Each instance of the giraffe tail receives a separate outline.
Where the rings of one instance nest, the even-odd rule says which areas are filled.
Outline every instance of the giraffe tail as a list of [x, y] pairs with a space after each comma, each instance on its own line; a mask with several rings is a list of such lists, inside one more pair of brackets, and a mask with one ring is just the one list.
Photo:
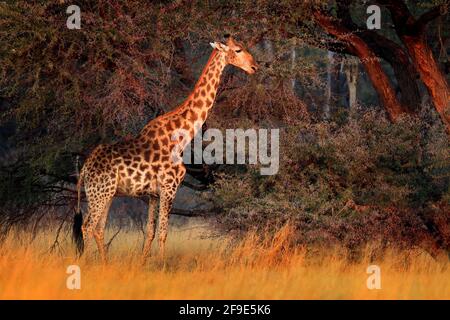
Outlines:
[[77, 252], [78, 255], [81, 256], [84, 250], [84, 245], [82, 229], [83, 219], [80, 203], [81, 201], [81, 186], [83, 182], [83, 169], [82, 169], [78, 180], [77, 187], [78, 199], [77, 206], [77, 210], [74, 217], [72, 232], [73, 240], [76, 246]]

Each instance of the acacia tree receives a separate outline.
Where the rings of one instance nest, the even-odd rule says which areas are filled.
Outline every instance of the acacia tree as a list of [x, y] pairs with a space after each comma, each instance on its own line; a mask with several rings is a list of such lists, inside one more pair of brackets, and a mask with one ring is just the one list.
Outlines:
[[[316, 6], [313, 10], [314, 16], [319, 25], [329, 34], [337, 39], [338, 43], [329, 43], [330, 50], [356, 55], [365, 67], [374, 87], [393, 121], [403, 112], [416, 112], [420, 103], [420, 95], [416, 79], [420, 76], [420, 79], [427, 89], [435, 107], [447, 129], [450, 130], [449, 119], [450, 109], [449, 87], [445, 77], [440, 69], [426, 40], [426, 27], [433, 19], [448, 14], [448, 3], [437, 5], [423, 14], [417, 19], [413, 16], [405, 3], [401, 0], [391, 1], [377, 1], [389, 10], [395, 27], [395, 33], [402, 42], [404, 47], [375, 31], [357, 25], [352, 17], [351, 10], [352, 0], [335, 1], [334, 6], [336, 16], [324, 10], [324, 6]], [[395, 93], [392, 86], [380, 65], [375, 59], [381, 58], [390, 63], [394, 71], [402, 97], [399, 102], [395, 97]]]
[[[71, 193], [72, 185], [76, 181], [75, 166], [77, 157], [81, 162], [92, 147], [101, 142], [111, 142], [137, 132], [144, 123], [174, 103], [174, 98], [183, 91], [172, 83], [175, 72], [169, 66], [179, 64], [173, 60], [173, 41], [186, 31], [180, 28], [169, 31], [156, 29], [158, 19], [164, 15], [158, 3], [138, 1], [94, 1], [84, 0], [77, 3], [82, 9], [82, 28], [78, 30], [66, 29], [66, 9], [68, 4], [61, 2], [24, 1], [20, 2], [10, 1], [0, 3], [0, 129], [9, 125], [8, 135], [0, 156], [0, 225], [4, 227], [10, 225], [7, 221], [18, 222], [38, 214], [37, 207], [70, 206], [75, 194]], [[169, 87], [173, 95], [166, 95]]]
[[411, 59], [419, 73], [422, 81], [426, 87], [435, 107], [448, 131], [450, 132], [450, 91], [449, 86], [445, 77], [434, 57], [431, 49], [426, 40], [426, 28], [429, 22], [440, 16], [448, 13], [449, 4], [445, 3], [437, 6], [430, 10], [424, 13], [417, 19], [412, 15], [407, 5], [401, 0], [388, 1], [384, 0], [380, 0], [379, 3], [384, 5], [390, 11], [392, 19], [394, 23], [396, 32], [409, 53]]
[[[65, 204], [69, 205], [74, 196], [70, 191], [76, 179], [75, 165], [78, 157], [81, 164], [91, 148], [100, 143], [110, 143], [138, 132], [146, 122], [173, 107], [192, 85], [195, 79], [191, 74], [193, 61], [187, 57], [185, 46], [187, 41], [195, 49], [202, 43], [202, 58], [209, 42], [223, 34], [225, 29], [218, 25], [227, 21], [218, 17], [232, 9], [223, 6], [219, 12], [200, 1], [151, 2], [147, 1], [100, 1], [84, 0], [77, 3], [82, 10], [82, 29], [70, 30], [65, 27], [67, 3], [36, 1], [23, 2], [6, 1], [0, 4], [0, 131], [8, 124], [12, 128], [7, 138], [6, 149], [0, 134], [2, 152], [0, 156], [0, 225], [5, 226], [3, 218], [13, 221], [26, 220], [36, 213], [35, 207]], [[190, 173], [203, 182], [210, 182], [210, 175], [195, 169]], [[186, 183], [193, 189], [199, 186]], [[18, 208], [27, 208], [22, 214]]]
[[[8, 141], [12, 148], [0, 155], [0, 203], [11, 203], [10, 211], [5, 205], [0, 210], [0, 217], [8, 210], [17, 219], [16, 202], [28, 202], [40, 206], [68, 203], [72, 185], [76, 180], [74, 163], [98, 143], [116, 141], [139, 130], [145, 122], [162, 112], [168, 111], [192, 86], [203, 62], [192, 58], [195, 50], [202, 59], [210, 49], [208, 42], [219, 39], [225, 33], [232, 33], [246, 44], [266, 44], [253, 47], [256, 57], [264, 62], [256, 75], [250, 79], [232, 71], [225, 73], [218, 100], [210, 121], [220, 120], [228, 125], [230, 119], [244, 118], [262, 122], [271, 117], [288, 124], [300, 118], [304, 103], [293, 94], [291, 79], [295, 78], [305, 97], [321, 101], [323, 89], [323, 69], [318, 59], [324, 52], [310, 47], [324, 48], [342, 53], [363, 56], [366, 70], [393, 120], [402, 112], [418, 109], [420, 102], [415, 66], [407, 50], [400, 44], [374, 31], [359, 28], [350, 12], [350, 1], [337, 1], [334, 12], [319, 11], [316, 16], [326, 25], [332, 23], [333, 34], [326, 36], [312, 13], [310, 3], [301, 4], [297, 1], [210, 1], [104, 1], [83, 0], [78, 2], [82, 10], [82, 30], [65, 29], [65, 3], [34, 1], [18, 2], [10, 1], [0, 3], [0, 126], [10, 122], [15, 129]], [[390, 82], [379, 61], [380, 57], [393, 67], [402, 96], [398, 98], [394, 93], [396, 84]], [[309, 54], [294, 56], [296, 46], [306, 46]], [[191, 173], [202, 179], [200, 169]], [[349, 41], [343, 34], [352, 34]]]
[[379, 61], [377, 56], [370, 48], [362, 38], [351, 32], [346, 28], [340, 24], [333, 18], [324, 14], [321, 10], [314, 10], [314, 16], [317, 22], [329, 33], [346, 45], [347, 50], [358, 57], [365, 68], [369, 77], [374, 87], [377, 92], [381, 102], [386, 109], [391, 120], [396, 121], [401, 114], [405, 112], [405, 108], [400, 103], [395, 95], [395, 91], [390, 82]]

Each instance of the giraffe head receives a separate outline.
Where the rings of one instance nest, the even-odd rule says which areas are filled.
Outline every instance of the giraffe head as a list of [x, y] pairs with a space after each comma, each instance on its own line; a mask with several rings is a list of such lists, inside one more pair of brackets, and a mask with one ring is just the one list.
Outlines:
[[224, 54], [227, 63], [235, 66], [242, 69], [249, 74], [255, 73], [258, 68], [258, 66], [253, 57], [241, 44], [236, 41], [230, 36], [225, 36], [227, 40], [226, 40], [225, 44], [220, 42], [211, 43], [211, 46]]

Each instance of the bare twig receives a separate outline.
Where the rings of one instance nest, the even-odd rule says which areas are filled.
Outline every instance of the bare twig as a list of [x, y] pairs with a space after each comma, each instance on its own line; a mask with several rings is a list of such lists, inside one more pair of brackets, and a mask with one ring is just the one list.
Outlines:
[[106, 250], [108, 251], [112, 242], [121, 231], [122, 229], [122, 225], [120, 225], [119, 229], [117, 231], [111, 238], [105, 246]]

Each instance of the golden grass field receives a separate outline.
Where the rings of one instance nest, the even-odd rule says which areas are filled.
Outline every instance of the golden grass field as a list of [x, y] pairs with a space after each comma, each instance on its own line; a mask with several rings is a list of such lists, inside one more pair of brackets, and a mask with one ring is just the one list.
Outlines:
[[[69, 238], [61, 240], [61, 247], [52, 251], [48, 251], [55, 238], [55, 232], [41, 233], [32, 241], [28, 234], [11, 233], [0, 247], [0, 299], [450, 299], [450, 265], [447, 258], [436, 260], [420, 250], [401, 252], [387, 251], [381, 260], [370, 261], [370, 248], [361, 260], [350, 262], [342, 250], [314, 250], [303, 248], [292, 248], [288, 244], [290, 233], [289, 228], [284, 228], [272, 239], [262, 239], [253, 233], [240, 242], [234, 242], [224, 237], [210, 237], [205, 226], [195, 225], [190, 227], [172, 228], [169, 233], [166, 258], [164, 262], [153, 257], [144, 268], [139, 265], [139, 256], [144, 236], [138, 232], [121, 232], [113, 241], [109, 251], [109, 265], [103, 266], [95, 259], [77, 261], [74, 257], [74, 250]], [[81, 269], [81, 290], [69, 290], [66, 285], [68, 265], [78, 264]], [[368, 275], [365, 270], [371, 263], [381, 267], [381, 289], [369, 290], [366, 285]], [[114, 231], [108, 230], [108, 236], [112, 235]]]

